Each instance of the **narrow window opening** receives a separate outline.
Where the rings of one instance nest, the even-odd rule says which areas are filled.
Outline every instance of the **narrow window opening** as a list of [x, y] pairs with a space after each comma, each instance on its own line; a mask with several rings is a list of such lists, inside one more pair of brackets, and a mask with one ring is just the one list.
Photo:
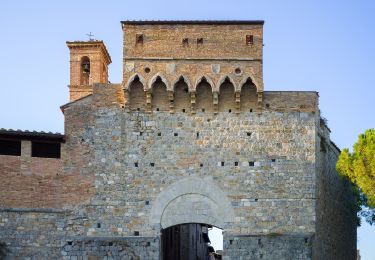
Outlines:
[[150, 246], [151, 244], [152, 243], [148, 242], [147, 241], [146, 246]]
[[134, 236], [139, 236], [139, 231], [134, 231]]
[[229, 108], [228, 113], [231, 113], [233, 111], [230, 109]]
[[232, 246], [233, 240], [228, 241], [230, 242], [230, 246], [231, 244]]
[[221, 163], [221, 166], [225, 166], [223, 165], [225, 164], [223, 160]]
[[238, 166], [238, 162], [237, 161], [233, 164], [236, 166]]
[[182, 112], [185, 113], [185, 109], [182, 109]]
[[183, 38], [182, 43], [183, 46], [186, 47], [189, 45], [189, 39], [187, 38]]
[[153, 167], [156, 165], [154, 163], [150, 163], [150, 166]]
[[149, 201], [145, 201], [145, 205], [149, 205]]
[[144, 38], [143, 34], [136, 34], [136, 44], [143, 44], [144, 40]]
[[276, 159], [273, 159], [270, 161], [275, 162], [276, 162]]
[[202, 108], [202, 112], [205, 112], [205, 110], [206, 109]]
[[255, 202], [258, 202], [258, 199], [256, 197]]
[[177, 137], [178, 135], [178, 133], [174, 133], [174, 136]]
[[97, 223], [97, 228], [101, 228], [101, 223]]
[[138, 162], [135, 162], [134, 165], [136, 167], [138, 167]]
[[140, 111], [140, 108], [137, 108], [137, 111]]
[[109, 246], [113, 246], [113, 242], [109, 242]]
[[197, 43], [198, 45], [202, 45], [203, 43], [203, 38], [197, 38]]
[[196, 134], [197, 139], [198, 139], [200, 134], [199, 133], [198, 131]]
[[250, 161], [249, 164], [249, 166], [253, 167], [254, 166], [254, 162], [252, 161]]
[[159, 111], [159, 108], [156, 108], [156, 111]]
[[66, 242], [69, 244], [67, 245], [72, 245], [74, 243], [71, 241]]
[[253, 109], [250, 109], [250, 113], [254, 112], [253, 111]]
[[139, 132], [139, 135], [142, 136], [143, 134], [143, 132]]
[[200, 163], [200, 167], [203, 167], [203, 163]]
[[247, 132], [247, 136], [251, 136], [251, 132]]
[[267, 103], [266, 106], [268, 109], [270, 106], [270, 104]]
[[161, 136], [161, 133], [160, 132], [156, 135]]
[[254, 36], [252, 35], [246, 35], [246, 45], [253, 45], [254, 41]]

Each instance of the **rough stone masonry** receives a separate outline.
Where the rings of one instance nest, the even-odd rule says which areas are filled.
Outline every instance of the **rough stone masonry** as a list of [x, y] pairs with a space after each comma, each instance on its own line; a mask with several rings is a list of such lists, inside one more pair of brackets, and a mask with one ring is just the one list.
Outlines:
[[[70, 52], [70, 102], [60, 107], [65, 117], [65, 132], [63, 136], [51, 134], [4, 130], [0, 131], [0, 141], [14, 146], [14, 153], [3, 152], [0, 156], [0, 242], [5, 242], [9, 251], [6, 259], [160, 259], [163, 254], [161, 247], [161, 230], [176, 225], [187, 223], [203, 223], [223, 229], [224, 239], [223, 258], [227, 260], [250, 259], [356, 259], [356, 227], [355, 204], [350, 183], [338, 176], [334, 166], [340, 151], [330, 139], [330, 130], [320, 116], [317, 91], [265, 91], [263, 84], [263, 21], [123, 21], [123, 83], [113, 84], [108, 82], [108, 66], [112, 61], [103, 41], [79, 41], [67, 42]], [[58, 155], [48, 159], [48, 144], [59, 147]]]

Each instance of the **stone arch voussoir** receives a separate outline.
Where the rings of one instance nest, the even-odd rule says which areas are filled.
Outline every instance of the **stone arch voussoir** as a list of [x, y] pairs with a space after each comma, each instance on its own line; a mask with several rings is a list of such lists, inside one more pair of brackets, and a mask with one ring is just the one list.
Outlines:
[[148, 89], [152, 91], [152, 87], [154, 83], [155, 83], [158, 78], [160, 78], [163, 83], [165, 84], [166, 88], [166, 90], [169, 90], [170, 89], [169, 85], [170, 87], [168, 80], [167, 81], [166, 77], [159, 73], [155, 74], [149, 81], [148, 85]]
[[152, 224], [164, 229], [176, 225], [186, 223], [203, 223], [212, 225], [220, 228], [224, 228], [230, 223], [234, 221], [234, 212], [230, 202], [225, 194], [218, 186], [213, 183], [212, 179], [204, 179], [197, 177], [187, 177], [172, 184], [160, 193], [154, 202], [152, 207], [150, 220]]
[[134, 82], [137, 77], [138, 77], [139, 80], [142, 84], [145, 89], [146, 86], [145, 81], [143, 77], [141, 75], [137, 74], [133, 74], [128, 80], [125, 85], [124, 88], [124, 90], [129, 90], [130, 92], [130, 86], [132, 82]]
[[202, 76], [199, 76], [195, 82], [195, 83], [193, 87], [193, 91], [197, 92], [196, 91], [198, 86], [201, 81], [205, 79], [210, 86], [212, 91], [215, 91], [216, 90], [216, 86], [210, 77], [209, 77], [205, 75], [200, 75]]

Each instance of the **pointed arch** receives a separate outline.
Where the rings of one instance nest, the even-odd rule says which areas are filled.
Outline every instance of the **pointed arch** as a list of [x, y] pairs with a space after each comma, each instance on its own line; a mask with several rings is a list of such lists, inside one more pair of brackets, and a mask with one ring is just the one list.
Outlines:
[[217, 85], [219, 87], [219, 91], [220, 93], [220, 88], [222, 84], [226, 81], [230, 81], [228, 82], [232, 83], [233, 87], [234, 87], [234, 91], [238, 90], [237, 89], [237, 87], [235, 82], [229, 75], [225, 75], [223, 76], [218, 80]]
[[250, 77], [247, 77], [245, 82], [241, 83], [241, 104], [240, 108], [241, 112], [252, 112], [256, 110], [257, 106], [257, 88], [256, 86]]
[[170, 107], [169, 101], [168, 99], [167, 86], [165, 82], [161, 77], [162, 76], [158, 76], [154, 78], [156, 79], [155, 80], [151, 85], [151, 106], [153, 111], [169, 111]]
[[212, 80], [204, 76], [202, 76], [196, 83], [196, 90], [195, 88], [196, 96], [196, 100], [195, 107], [197, 112], [212, 112], [214, 111], [213, 100], [213, 84]]
[[129, 78], [124, 87], [125, 90], [130, 90], [130, 88], [129, 88], [131, 83], [135, 81], [139, 80], [139, 81], [143, 86], [143, 87], [147, 86], [145, 85], [145, 81], [144, 78], [140, 75], [136, 73], [137, 74], [134, 74]]
[[172, 81], [171, 89], [172, 87], [174, 91], [175, 90], [176, 84], [182, 80], [187, 84], [189, 91], [193, 90], [192, 89], [192, 85], [191, 82], [187, 76], [185, 75], [180, 75], [179, 77], [175, 78], [173, 82]]
[[228, 76], [227, 75], [219, 86], [218, 112], [234, 112], [236, 108], [235, 93], [235, 86]]
[[191, 86], [187, 81], [187, 79], [185, 76], [181, 76], [176, 80], [174, 81], [173, 86], [174, 104], [174, 108], [176, 112], [190, 112], [191, 107], [191, 103], [189, 90]]
[[[223, 191], [216, 185], [212, 179], [195, 177], [187, 177], [172, 184], [160, 193], [153, 203], [153, 206], [151, 210], [150, 222], [155, 225], [164, 229], [165, 228], [176, 225], [186, 223], [203, 223], [212, 225], [220, 228], [224, 228], [228, 225], [234, 222], [234, 211], [229, 200]], [[201, 210], [198, 211], [193, 209], [198, 206]], [[176, 209], [180, 209], [177, 215], [176, 213]], [[200, 205], [196, 205], [198, 200]]]
[[202, 76], [199, 76], [195, 82], [194, 88], [193, 91], [196, 91], [198, 86], [201, 82], [205, 80], [210, 86], [212, 91], [216, 88], [216, 86], [213, 81], [209, 77], [205, 75], [200, 75]]
[[253, 76], [249, 74], [245, 74], [247, 75], [244, 75], [239, 85], [238, 84], [238, 89], [235, 91], [241, 91], [242, 88], [245, 83], [249, 81], [247, 80], [251, 80], [251, 81], [254, 85], [256, 88], [257, 92], [263, 91], [262, 90], [261, 86], [257, 83]]
[[129, 106], [131, 110], [145, 110], [146, 106], [146, 95], [144, 86], [139, 75], [135, 74], [128, 80], [128, 84], [129, 85], [125, 86], [125, 90], [128, 90], [129, 94]]
[[169, 83], [166, 78], [166, 77], [161, 74], [162, 73], [158, 73], [156, 74], [149, 80], [148, 87], [149, 90], [153, 90], [152, 89], [153, 84], [157, 81], [156, 80], [160, 78], [160, 79], [165, 85], [167, 90], [168, 88], [169, 90]]

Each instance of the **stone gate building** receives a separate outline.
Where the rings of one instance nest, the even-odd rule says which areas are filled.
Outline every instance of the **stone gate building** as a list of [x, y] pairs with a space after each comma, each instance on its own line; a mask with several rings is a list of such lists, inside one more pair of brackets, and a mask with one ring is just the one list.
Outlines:
[[65, 117], [65, 134], [4, 130], [0, 130], [0, 242], [5, 242], [9, 251], [9, 259], [161, 259], [163, 255], [161, 231], [172, 226], [188, 223], [200, 223], [222, 228], [224, 236], [223, 259], [356, 259], [356, 230], [355, 205], [350, 184], [339, 177], [334, 168], [340, 150], [330, 140], [330, 130], [320, 116], [317, 91], [265, 91], [263, 84], [263, 21], [123, 21], [122, 25], [123, 33], [123, 83], [113, 84], [108, 82], [108, 66], [112, 61], [103, 41], [67, 42], [70, 53], [70, 102], [60, 107]]

